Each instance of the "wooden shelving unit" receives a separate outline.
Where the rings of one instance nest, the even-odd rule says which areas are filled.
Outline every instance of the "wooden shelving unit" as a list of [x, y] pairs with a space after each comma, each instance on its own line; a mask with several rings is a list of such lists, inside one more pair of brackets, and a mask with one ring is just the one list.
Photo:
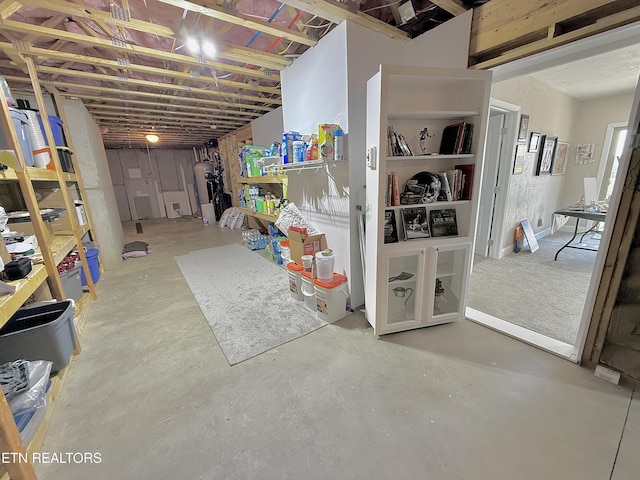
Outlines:
[[[27, 167], [16, 135], [4, 92], [0, 88], [0, 127], [5, 132], [9, 147], [16, 155], [3, 155], [3, 163], [9, 162], [9, 169], [0, 172], [0, 183], [17, 183], [19, 192], [28, 212], [38, 244], [37, 256], [42, 257], [42, 263], [33, 265], [32, 271], [23, 279], [13, 282], [17, 288], [12, 295], [0, 297], [0, 326], [4, 325], [19, 308], [41, 287], [48, 286], [47, 298], [67, 299], [56, 267], [75, 246], [79, 246], [78, 251], [85, 274], [88, 291], [76, 304], [76, 324], [83, 325], [91, 301], [97, 297], [82, 242], [82, 237], [90, 231], [95, 241], [88, 203], [83, 202], [88, 223], [84, 225], [79, 225], [74, 201], [69, 190], [69, 185], [77, 184], [81, 200], [87, 197], [80, 176], [73, 173], [63, 172], [55, 147], [51, 148], [54, 170]], [[26, 450], [23, 444], [4, 395], [0, 395], [0, 452], [31, 453], [40, 450], [52, 413], [55, 401], [63, 385], [69, 365], [52, 378], [52, 384], [49, 390], [47, 412], [34, 438]], [[41, 216], [34, 185], [44, 188], [57, 187], [61, 196], [60, 207], [65, 209], [70, 228], [68, 232], [57, 231], [54, 235], [48, 231]], [[33, 467], [29, 462], [15, 462], [0, 467], [0, 480], [31, 480], [36, 478]], [[29, 57], [22, 57], [29, 72], [41, 117], [48, 119], [40, 84], [33, 60]], [[48, 145], [57, 145], [48, 121], [43, 122]], [[59, 111], [65, 135], [72, 151], [71, 137], [63, 111]], [[54, 90], [54, 100], [59, 107], [63, 102]], [[72, 161], [75, 173], [79, 171], [74, 155]], [[74, 355], [80, 352], [79, 343]], [[76, 328], [76, 336], [80, 329]]]

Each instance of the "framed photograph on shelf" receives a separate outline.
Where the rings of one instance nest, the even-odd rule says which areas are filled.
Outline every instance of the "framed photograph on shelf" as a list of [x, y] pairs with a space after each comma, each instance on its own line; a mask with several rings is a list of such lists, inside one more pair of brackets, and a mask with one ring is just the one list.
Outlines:
[[541, 134], [536, 132], [532, 132], [531, 135], [528, 152], [533, 153], [534, 153], [538, 152], [541, 135]]
[[516, 152], [512, 174], [517, 175], [522, 174], [524, 168], [525, 158], [527, 148], [525, 144], [516, 144]]
[[551, 172], [552, 175], [560, 175], [565, 174], [566, 169], [569, 158], [569, 155], [571, 144], [567, 142], [558, 141], [557, 144]]
[[536, 176], [546, 175], [550, 175], [557, 144], [557, 137], [553, 136], [545, 135], [541, 137], [541, 138], [536, 171]]
[[405, 238], [406, 240], [430, 238], [431, 235], [426, 207], [415, 207], [413, 208], [405, 208], [400, 211], [401, 215]]
[[517, 137], [518, 142], [525, 142], [527, 138], [528, 129], [529, 121], [529, 115], [526, 115], [522, 114], [520, 120], [519, 130], [518, 139]]
[[431, 230], [433, 237], [452, 236], [458, 235], [457, 221], [455, 209], [442, 209], [440, 210], [430, 210], [430, 216]]

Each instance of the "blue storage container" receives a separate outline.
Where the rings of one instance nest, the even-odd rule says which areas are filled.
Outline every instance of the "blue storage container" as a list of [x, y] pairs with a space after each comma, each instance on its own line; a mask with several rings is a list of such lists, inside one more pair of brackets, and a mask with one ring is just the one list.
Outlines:
[[[27, 114], [23, 111], [12, 107], [9, 108], [11, 115], [15, 131], [18, 139], [19, 145], [25, 160], [26, 166], [34, 166], [34, 160], [31, 143], [29, 135], [29, 125], [30, 123]], [[0, 130], [0, 150], [8, 150], [9, 148], [7, 137], [4, 131]]]
[[[97, 283], [100, 277], [100, 271], [98, 259], [99, 249], [95, 248], [90, 248], [86, 250], [85, 254], [87, 258], [88, 265], [93, 283]], [[84, 271], [84, 267], [80, 269], [81, 275], [81, 284], [86, 287], [87, 283]]]
[[[48, 116], [54, 139], [56, 146], [66, 146], [64, 139], [63, 131], [62, 126], [63, 122], [59, 117], [52, 115]], [[46, 145], [48, 145], [48, 142], [45, 131], [40, 113], [37, 113], [37, 115]]]

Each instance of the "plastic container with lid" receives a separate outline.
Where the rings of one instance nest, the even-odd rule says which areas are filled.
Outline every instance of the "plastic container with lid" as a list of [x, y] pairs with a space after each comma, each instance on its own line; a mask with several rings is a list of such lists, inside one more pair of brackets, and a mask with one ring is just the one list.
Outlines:
[[315, 256], [317, 279], [321, 281], [330, 282], [333, 280], [335, 257], [335, 253], [330, 249], [326, 249], [315, 253]]
[[296, 300], [300, 301], [304, 301], [304, 296], [302, 292], [302, 277], [303, 267], [295, 262], [287, 263], [287, 270], [289, 277], [289, 288], [291, 296]]
[[314, 281], [312, 277], [312, 273], [303, 270], [301, 273], [301, 289], [305, 303], [305, 307], [312, 312], [316, 312], [316, 292], [314, 284]]
[[[28, 115], [24, 111], [14, 108], [9, 108], [16, 135], [19, 143], [19, 147], [23, 154], [26, 166], [30, 167], [34, 165], [34, 159], [32, 151], [32, 147], [29, 134], [29, 127], [30, 123]], [[10, 150], [7, 138], [8, 136], [5, 131], [0, 130], [0, 150]]]
[[325, 282], [318, 279], [314, 280], [314, 284], [316, 304], [316, 309], [318, 318], [328, 323], [332, 323], [342, 318], [347, 315], [346, 302], [348, 294], [343, 285], [348, 281], [345, 275], [334, 273], [332, 280]]

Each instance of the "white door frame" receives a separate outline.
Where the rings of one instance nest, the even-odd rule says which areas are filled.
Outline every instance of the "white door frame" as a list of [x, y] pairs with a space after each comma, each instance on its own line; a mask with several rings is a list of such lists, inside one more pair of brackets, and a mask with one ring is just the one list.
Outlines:
[[[609, 214], [603, 233], [585, 303], [575, 345], [567, 344], [536, 333], [513, 324], [467, 307], [466, 314], [468, 318], [513, 337], [576, 363], [580, 361], [584, 347], [589, 323], [593, 312], [596, 293], [602, 274], [605, 259], [611, 237], [611, 229], [617, 213], [620, 194], [620, 184], [627, 172], [629, 155], [627, 153], [621, 160], [618, 177], [610, 205]], [[624, 26], [565, 45], [502, 65], [493, 68], [493, 83], [529, 74], [540, 70], [605, 53], [628, 46], [637, 44], [640, 37], [640, 21], [633, 24]], [[633, 117], [637, 111], [638, 105], [634, 104]], [[636, 91], [636, 102], [640, 92], [640, 86]]]
[[493, 242], [493, 248], [490, 249], [490, 258], [500, 259], [512, 250], [502, 248], [502, 240], [504, 237], [504, 220], [509, 189], [510, 185], [511, 173], [515, 156], [517, 134], [521, 107], [517, 105], [492, 98], [490, 100], [490, 109], [499, 111], [505, 114], [505, 119], [504, 126], [505, 132], [502, 138], [502, 144], [498, 175], [497, 192], [493, 209], [493, 223], [490, 238]]

